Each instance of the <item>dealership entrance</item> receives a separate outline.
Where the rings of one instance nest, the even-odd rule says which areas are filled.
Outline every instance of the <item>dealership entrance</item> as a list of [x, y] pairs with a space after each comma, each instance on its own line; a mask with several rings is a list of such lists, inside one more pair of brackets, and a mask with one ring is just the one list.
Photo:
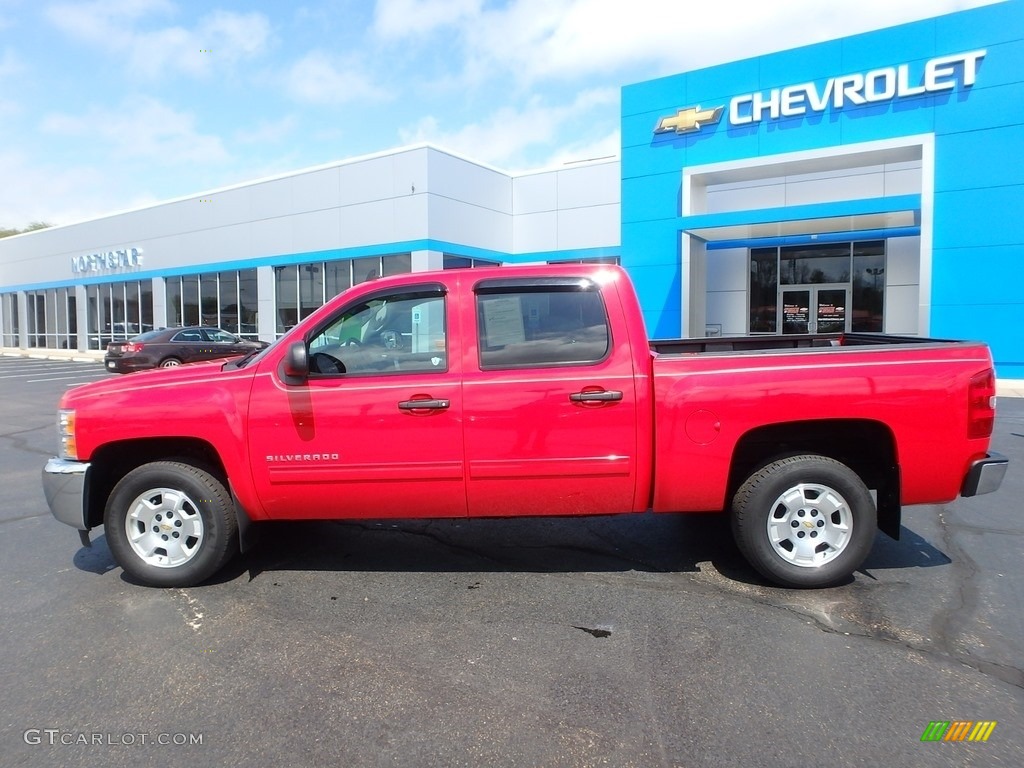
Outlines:
[[783, 334], [832, 333], [849, 331], [850, 288], [846, 285], [814, 286], [796, 286], [783, 289], [780, 304], [781, 315], [777, 327], [781, 327]]
[[854, 332], [881, 332], [884, 326], [885, 262], [885, 240], [829, 243], [749, 249], [749, 332], [792, 334]]

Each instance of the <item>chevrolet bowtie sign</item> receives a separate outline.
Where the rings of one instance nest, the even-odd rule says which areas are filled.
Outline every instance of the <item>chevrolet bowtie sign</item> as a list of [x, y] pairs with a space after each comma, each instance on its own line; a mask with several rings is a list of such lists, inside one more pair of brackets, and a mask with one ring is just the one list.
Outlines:
[[[823, 112], [830, 106], [836, 110], [851, 106], [860, 106], [927, 94], [934, 94], [954, 90], [958, 84], [963, 88], [974, 86], [980, 61], [987, 54], [986, 49], [930, 59], [922, 66], [907, 63], [829, 79], [822, 85], [812, 82], [741, 95], [731, 99], [728, 106], [728, 125], [737, 127], [748, 126], [766, 120], [776, 120]], [[698, 132], [704, 127], [719, 124], [726, 105], [707, 108], [697, 105], [677, 110], [676, 114], [660, 118], [654, 129], [655, 134], [671, 133], [686, 134]], [[916, 70], [918, 78], [912, 78]]]
[[719, 106], [715, 108], [702, 110], [699, 106], [683, 109], [679, 109], [676, 115], [661, 118], [654, 133], [664, 133], [673, 131], [678, 134], [698, 131], [705, 125], [719, 123], [724, 107]]

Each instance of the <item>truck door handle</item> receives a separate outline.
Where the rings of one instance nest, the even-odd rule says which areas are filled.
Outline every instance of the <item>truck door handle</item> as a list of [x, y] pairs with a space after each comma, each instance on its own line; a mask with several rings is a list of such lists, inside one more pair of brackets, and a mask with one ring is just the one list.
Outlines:
[[602, 402], [621, 401], [623, 397], [622, 391], [608, 390], [600, 390], [598, 391], [584, 391], [570, 394], [569, 399], [573, 402]]
[[412, 400], [400, 401], [398, 404], [399, 409], [408, 411], [413, 410], [441, 410], [450, 408], [450, 401], [446, 399], [416, 399]]

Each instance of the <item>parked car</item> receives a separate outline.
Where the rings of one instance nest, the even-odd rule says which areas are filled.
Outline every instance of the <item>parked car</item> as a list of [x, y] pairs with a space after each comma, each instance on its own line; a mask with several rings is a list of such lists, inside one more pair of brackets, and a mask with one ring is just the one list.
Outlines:
[[143, 369], [176, 367], [183, 364], [242, 355], [269, 346], [266, 342], [245, 340], [219, 328], [198, 326], [155, 330], [140, 334], [126, 341], [112, 342], [107, 345], [104, 361], [108, 370], [120, 373], [128, 373]]

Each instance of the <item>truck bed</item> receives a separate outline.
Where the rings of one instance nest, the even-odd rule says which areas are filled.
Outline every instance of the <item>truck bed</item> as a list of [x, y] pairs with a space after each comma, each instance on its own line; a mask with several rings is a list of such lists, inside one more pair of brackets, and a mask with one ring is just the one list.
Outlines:
[[867, 333], [843, 333], [839, 334], [764, 335], [729, 337], [715, 337], [684, 339], [652, 340], [650, 344], [651, 349], [660, 355], [780, 351], [808, 348], [867, 346], [939, 343], [958, 343], [946, 340], [925, 337]]

